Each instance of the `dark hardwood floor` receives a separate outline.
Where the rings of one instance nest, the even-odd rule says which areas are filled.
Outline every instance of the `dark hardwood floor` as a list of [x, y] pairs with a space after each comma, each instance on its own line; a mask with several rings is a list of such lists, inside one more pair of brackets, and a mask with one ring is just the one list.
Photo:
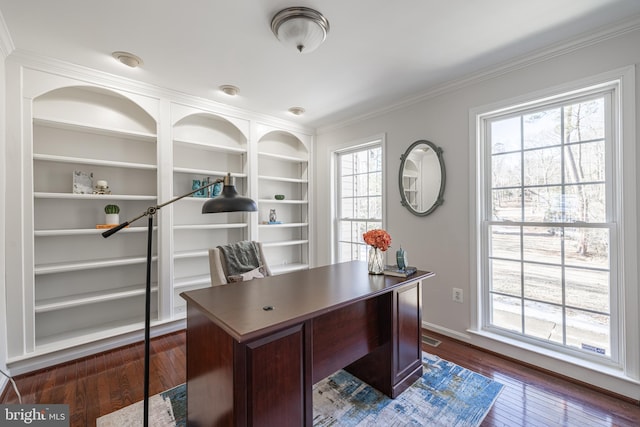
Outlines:
[[[640, 426], [640, 406], [596, 391], [480, 350], [427, 330], [427, 335], [443, 342], [437, 347], [423, 345], [424, 350], [501, 382], [505, 387], [481, 426], [519, 426]], [[143, 399], [143, 344], [139, 343], [15, 378], [24, 403], [69, 403], [71, 426], [94, 426], [98, 417]], [[154, 394], [185, 382], [185, 335], [183, 331], [152, 339], [150, 394]], [[18, 398], [9, 384], [0, 397], [0, 403], [18, 403]]]
[[597, 426], [636, 427], [640, 426], [640, 406], [632, 402], [607, 395], [592, 389], [484, 351], [466, 344], [429, 331], [424, 331], [425, 334], [443, 342], [437, 347], [423, 345], [423, 350], [496, 380], [505, 386], [494, 405], [482, 424], [483, 427], [496, 426], [544, 426], [578, 426], [585, 427]]

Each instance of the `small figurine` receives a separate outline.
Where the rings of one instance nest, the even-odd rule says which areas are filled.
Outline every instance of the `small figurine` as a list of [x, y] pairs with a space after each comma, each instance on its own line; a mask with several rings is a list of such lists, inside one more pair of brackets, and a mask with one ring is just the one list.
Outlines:
[[99, 195], [111, 194], [111, 191], [106, 180], [97, 180], [96, 183], [93, 193], [94, 194], [101, 194]]
[[221, 194], [223, 184], [220, 182], [219, 182], [210, 187], [210, 197], [216, 197]]
[[275, 209], [270, 209], [269, 217], [269, 221], [270, 223], [274, 223], [277, 222], [277, 218], [276, 211]]
[[206, 189], [201, 188], [205, 183], [204, 181], [198, 180], [193, 180], [192, 183], [192, 190], [198, 190], [193, 195], [193, 197], [205, 197], [206, 195], [205, 193]]
[[398, 269], [403, 270], [408, 266], [408, 262], [406, 253], [402, 248], [400, 245], [400, 249], [396, 251], [396, 257]]

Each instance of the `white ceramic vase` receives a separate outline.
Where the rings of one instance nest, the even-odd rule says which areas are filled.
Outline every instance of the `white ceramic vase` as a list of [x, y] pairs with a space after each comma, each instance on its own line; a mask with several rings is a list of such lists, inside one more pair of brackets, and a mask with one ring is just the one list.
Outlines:
[[119, 214], [105, 214], [105, 223], [108, 224], [118, 224], [120, 223], [119, 218]]

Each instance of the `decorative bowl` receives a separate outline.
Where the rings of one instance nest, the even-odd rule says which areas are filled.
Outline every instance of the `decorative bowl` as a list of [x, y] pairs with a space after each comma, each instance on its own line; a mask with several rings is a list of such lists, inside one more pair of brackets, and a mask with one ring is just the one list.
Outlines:
[[285, 196], [281, 194], [277, 194], [274, 196], [276, 200], [284, 200], [285, 198]]

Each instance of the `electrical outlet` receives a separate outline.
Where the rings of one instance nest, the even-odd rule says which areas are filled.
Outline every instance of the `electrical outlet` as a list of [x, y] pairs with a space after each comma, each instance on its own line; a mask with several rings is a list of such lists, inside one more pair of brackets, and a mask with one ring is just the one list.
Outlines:
[[452, 298], [454, 302], [463, 303], [463, 290], [459, 288], [453, 288], [453, 294]]

